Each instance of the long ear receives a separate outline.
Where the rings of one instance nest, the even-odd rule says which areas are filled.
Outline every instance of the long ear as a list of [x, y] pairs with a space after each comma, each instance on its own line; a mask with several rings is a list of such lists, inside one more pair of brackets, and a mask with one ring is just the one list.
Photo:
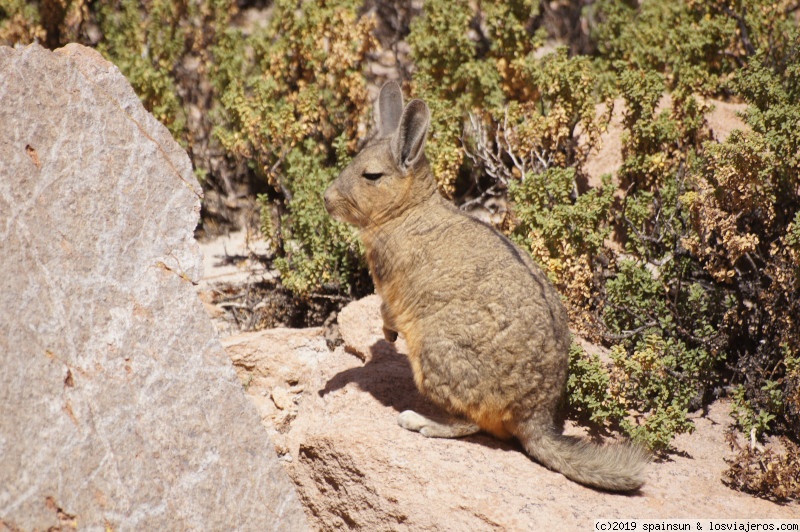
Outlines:
[[407, 105], [401, 117], [399, 127], [391, 140], [391, 146], [392, 154], [399, 167], [405, 170], [413, 166], [423, 154], [426, 136], [430, 120], [430, 112], [424, 101], [415, 98]]
[[384, 84], [380, 92], [378, 103], [378, 109], [380, 121], [379, 132], [379, 137], [389, 137], [395, 132], [399, 124], [403, 109], [403, 98], [400, 86], [396, 81], [389, 81]]

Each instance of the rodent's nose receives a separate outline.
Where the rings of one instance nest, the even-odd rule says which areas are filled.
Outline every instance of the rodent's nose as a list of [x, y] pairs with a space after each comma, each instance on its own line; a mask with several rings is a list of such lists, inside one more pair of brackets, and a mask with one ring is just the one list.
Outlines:
[[323, 195], [323, 199], [326, 210], [331, 213], [333, 198], [333, 187], [331, 184], [325, 191]]

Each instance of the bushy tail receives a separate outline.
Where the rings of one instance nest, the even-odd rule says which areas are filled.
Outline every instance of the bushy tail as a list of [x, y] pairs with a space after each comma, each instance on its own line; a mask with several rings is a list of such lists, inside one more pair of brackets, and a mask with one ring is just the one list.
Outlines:
[[529, 425], [522, 435], [518, 436], [529, 454], [540, 463], [553, 470], [561, 473], [570, 479], [584, 485], [605, 490], [625, 492], [639, 489], [644, 484], [644, 470], [650, 459], [648, 453], [639, 447], [623, 443], [602, 446], [577, 438], [560, 434], [548, 428], [533, 427]]

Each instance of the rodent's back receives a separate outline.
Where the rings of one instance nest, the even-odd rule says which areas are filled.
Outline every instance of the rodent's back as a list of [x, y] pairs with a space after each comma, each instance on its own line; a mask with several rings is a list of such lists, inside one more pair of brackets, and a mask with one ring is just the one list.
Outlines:
[[365, 238], [377, 287], [385, 302], [392, 325], [406, 336], [413, 368], [420, 387], [441, 401], [450, 401], [453, 409], [466, 412], [489, 408], [503, 409], [510, 405], [522, 412], [530, 411], [532, 403], [551, 411], [562, 396], [566, 377], [569, 336], [567, 315], [559, 296], [540, 268], [521, 250], [495, 229], [457, 210], [437, 196], [393, 225], [389, 224], [376, 234], [376, 238]]

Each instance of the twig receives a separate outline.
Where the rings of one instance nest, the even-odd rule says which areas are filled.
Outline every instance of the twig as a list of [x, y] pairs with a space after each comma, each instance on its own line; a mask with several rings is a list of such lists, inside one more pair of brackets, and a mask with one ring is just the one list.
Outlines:
[[749, 32], [744, 17], [746, 14], [746, 7], [743, 7], [743, 13], [740, 15], [732, 11], [727, 5], [723, 5], [723, 11], [729, 16], [735, 19], [740, 30], [741, 40], [747, 54], [749, 56], [755, 55], [756, 51], [749, 37]]
[[618, 341], [627, 339], [640, 333], [649, 328], [653, 327], [657, 325], [657, 321], [651, 321], [641, 326], [636, 329], [628, 331], [623, 331], [619, 334], [607, 333], [603, 333], [604, 338], [610, 340]]

